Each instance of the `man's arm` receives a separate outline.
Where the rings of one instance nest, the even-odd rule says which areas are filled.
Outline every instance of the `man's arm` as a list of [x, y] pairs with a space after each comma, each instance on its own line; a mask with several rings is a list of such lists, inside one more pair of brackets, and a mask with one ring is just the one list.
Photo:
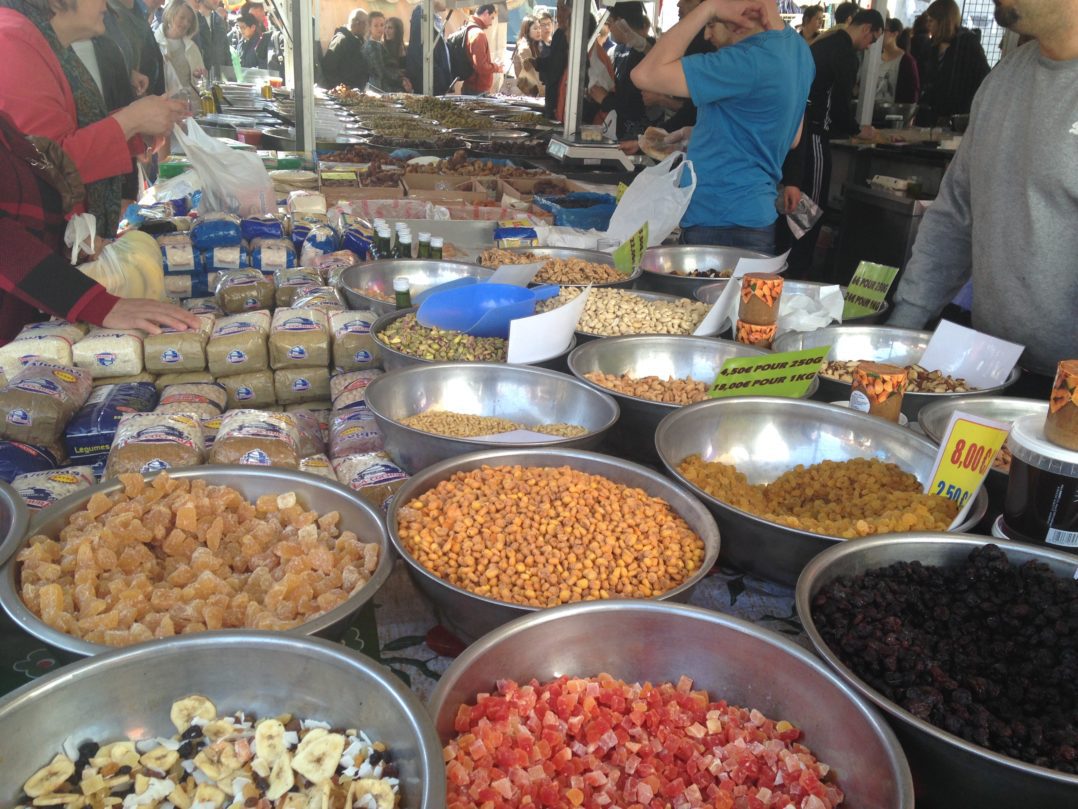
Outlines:
[[850, 136], [861, 133], [861, 127], [852, 114], [851, 102], [859, 68], [856, 58], [853, 53], [844, 51], [832, 53], [833, 74], [834, 76], [832, 94], [832, 112], [835, 123], [834, 131]]

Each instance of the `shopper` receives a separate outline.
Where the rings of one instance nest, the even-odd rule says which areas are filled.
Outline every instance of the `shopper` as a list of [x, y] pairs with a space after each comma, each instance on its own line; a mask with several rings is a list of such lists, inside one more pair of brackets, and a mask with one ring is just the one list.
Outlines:
[[163, 59], [153, 31], [148, 22], [146, 16], [142, 14], [134, 0], [108, 0], [109, 9], [116, 14], [117, 25], [130, 44], [134, 52], [133, 68], [147, 77], [147, 86], [145, 92], [157, 95], [163, 94], [165, 90]]
[[[917, 103], [921, 89], [916, 61], [899, 46], [898, 39], [904, 28], [900, 20], [893, 18], [887, 21], [884, 31], [880, 70], [877, 79], [876, 103]], [[865, 84], [869, 62], [867, 58], [862, 62], [858, 78], [858, 85], [863, 88]]]
[[405, 63], [406, 46], [404, 38], [404, 25], [402, 19], [395, 17], [389, 17], [385, 23], [385, 33], [383, 41], [383, 63], [381, 80], [384, 85], [383, 89], [388, 92], [413, 92], [413, 87], [406, 75], [404, 67]]
[[497, 21], [498, 12], [494, 4], [483, 4], [463, 27], [467, 51], [473, 68], [473, 74], [463, 81], [462, 93], [476, 95], [489, 92], [492, 88], [495, 74], [503, 72], [503, 66], [491, 58], [491, 50], [487, 32]]
[[228, 28], [227, 17], [222, 0], [200, 0], [199, 7], [200, 14], [206, 24], [204, 62], [209, 70], [232, 66], [231, 55], [228, 39]]
[[382, 42], [385, 32], [386, 19], [383, 12], [373, 11], [368, 14], [368, 29], [367, 36], [363, 44], [363, 54], [367, 63], [369, 74], [368, 85], [380, 91], [388, 91], [387, 85], [393, 81], [386, 75], [385, 50]]
[[[743, 247], [769, 253], [774, 252], [777, 188], [784, 158], [797, 139], [814, 70], [808, 47], [798, 33], [785, 25], [774, 3], [763, 5], [726, 0], [705, 0], [662, 37], [632, 72], [632, 79], [640, 89], [692, 98], [698, 109], [697, 124], [688, 145], [688, 156], [693, 162], [699, 183], [682, 222], [682, 242]], [[740, 29], [756, 25], [758, 14], [765, 29], [712, 53], [681, 58], [686, 47], [714, 16]]]
[[161, 24], [155, 35], [165, 62], [166, 90], [171, 97], [187, 92], [193, 100], [198, 97], [197, 83], [207, 75], [202, 56], [194, 40], [198, 30], [197, 13], [182, 0], [171, 0], [165, 9]]
[[243, 13], [238, 18], [236, 27], [239, 34], [239, 41], [238, 48], [241, 67], [247, 69], [266, 69], [268, 62], [268, 50], [269, 42], [259, 21], [251, 13]]
[[1011, 392], [1046, 400], [1058, 361], [1078, 357], [1078, 264], [1078, 196], [1078, 124], [1078, 9], [1069, 0], [996, 0], [995, 19], [1000, 25], [1036, 39], [1003, 59], [984, 81], [972, 105], [970, 125], [941, 185], [939, 195], [924, 215], [912, 253], [898, 287], [890, 325], [922, 329], [937, 316], [968, 279], [973, 278], [972, 323], [976, 329], [1027, 347], [1020, 363], [1029, 373]]
[[631, 72], [643, 59], [646, 52], [656, 43], [649, 35], [650, 23], [645, 13], [643, 3], [638, 2], [619, 2], [609, 8], [610, 31], [616, 45], [612, 60], [615, 84], [612, 92], [597, 86], [592, 90], [592, 97], [604, 112], [614, 111], [616, 115], [616, 135], [618, 140], [635, 139], [644, 132], [651, 123], [642, 94], [631, 79]]
[[[884, 24], [879, 11], [863, 10], [856, 13], [845, 27], [832, 33], [818, 37], [810, 49], [815, 69], [806, 115], [805, 136], [798, 148], [789, 156], [784, 176], [787, 186], [794, 187], [811, 198], [821, 209], [826, 207], [830, 189], [831, 157], [831, 137], [844, 138], [859, 135], [867, 139], [875, 138], [876, 132], [871, 126], [861, 127], [853, 115], [851, 104], [858, 69], [857, 54], [871, 46], [882, 33]], [[822, 219], [810, 231], [794, 242], [789, 258], [788, 278], [803, 279], [811, 275], [816, 244], [822, 224]]]
[[802, 21], [799, 32], [808, 44], [811, 44], [818, 36], [825, 22], [825, 15], [823, 7], [819, 4], [814, 6], [807, 6], [803, 9], [802, 16]]
[[924, 85], [917, 121], [926, 126], [945, 124], [950, 115], [969, 113], [974, 95], [989, 72], [989, 67], [978, 36], [961, 26], [961, 13], [955, 0], [934, 0], [925, 13], [929, 33], [933, 41], [933, 48], [927, 61]]
[[139, 135], [154, 137], [170, 133], [174, 124], [186, 116], [186, 105], [157, 96], [147, 96], [110, 113], [99, 88], [69, 45], [105, 33], [100, 7], [84, 0], [61, 7], [59, 0], [0, 0], [0, 49], [7, 63], [0, 73], [0, 111], [6, 112], [21, 131], [48, 138], [60, 144], [72, 159], [86, 187], [85, 209], [96, 215], [100, 235], [114, 235], [119, 220], [121, 178], [132, 170], [132, 155], [145, 153], [146, 147]]
[[140, 299], [120, 300], [72, 266], [65, 257], [64, 235], [66, 226], [64, 199], [70, 207], [80, 198], [81, 192], [73, 167], [64, 168], [65, 154], [56, 144], [36, 146], [21, 133], [8, 115], [0, 111], [0, 242], [5, 247], [0, 253], [0, 346], [10, 341], [26, 324], [43, 319], [43, 314], [114, 328], [136, 328], [158, 334], [162, 325], [181, 329], [198, 328], [198, 319], [181, 308], [157, 301]]
[[340, 27], [335, 31], [323, 59], [323, 69], [324, 85], [328, 88], [344, 85], [361, 92], [365, 89], [370, 78], [370, 66], [364, 51], [368, 25], [368, 14], [361, 9], [354, 9], [349, 16], [347, 26]]
[[543, 8], [537, 13], [536, 17], [540, 25], [541, 37], [543, 45], [549, 48], [552, 42], [553, 35], [556, 27], [554, 17], [547, 8]]
[[544, 115], [551, 120], [560, 120], [559, 105], [562, 84], [568, 64], [569, 49], [567, 36], [571, 7], [566, 0], [558, 0], [556, 27], [552, 34], [548, 48], [537, 60], [539, 74], [545, 89]]
[[[449, 52], [446, 44], [444, 32], [444, 17], [447, 6], [445, 0], [433, 0], [434, 18], [433, 22], [435, 41], [431, 45], [433, 52], [433, 84], [432, 91], [434, 95], [444, 95], [449, 89], [453, 78], [451, 74]], [[410, 21], [409, 39], [406, 55], [406, 70], [407, 76], [415, 92], [422, 93], [426, 91], [423, 85], [423, 14], [424, 4], [419, 2], [414, 9]]]
[[919, 76], [923, 84], [928, 72], [933, 47], [931, 37], [928, 32], [928, 15], [922, 14], [916, 17], [911, 28], [910, 46], [909, 51], [917, 64]]
[[541, 25], [535, 17], [525, 16], [522, 22], [513, 57], [513, 65], [517, 91], [522, 95], [533, 96], [544, 95], [545, 89], [539, 77], [537, 65], [537, 61], [541, 54], [542, 38]]
[[[676, 132], [692, 126], [696, 123], [696, 108], [691, 99], [642, 91], [642, 97], [646, 106], [665, 109], [671, 115], [662, 126], [671, 132]], [[710, 21], [693, 39], [685, 52], [686, 56], [709, 53], [717, 49], [709, 40], [709, 32], [716, 26]], [[701, 0], [678, 0], [677, 6], [679, 19], [684, 19], [687, 14], [700, 5]]]

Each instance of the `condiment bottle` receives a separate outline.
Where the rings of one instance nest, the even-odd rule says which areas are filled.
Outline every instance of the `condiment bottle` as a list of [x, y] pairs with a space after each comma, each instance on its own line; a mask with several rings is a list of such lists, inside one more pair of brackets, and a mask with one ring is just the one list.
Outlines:
[[850, 402], [850, 408], [864, 412], [898, 423], [901, 415], [902, 400], [907, 387], [908, 375], [906, 368], [887, 364], [871, 362], [863, 362], [858, 364], [854, 370]]
[[398, 236], [397, 249], [398, 258], [408, 259], [412, 259], [412, 237], [410, 231], [404, 231]]
[[390, 258], [392, 250], [392, 237], [388, 228], [382, 228], [377, 233], [377, 247], [380, 258]]
[[431, 253], [430, 258], [440, 260], [443, 258], [443, 246], [444, 242], [443, 237], [432, 237], [430, 243], [430, 251]]
[[410, 291], [410, 280], [405, 276], [396, 276], [393, 283], [395, 298], [395, 304], [397, 310], [407, 309], [412, 307], [412, 303]]
[[1067, 449], [1078, 450], [1078, 359], [1063, 360], [1059, 363], [1049, 402], [1049, 411], [1044, 424], [1044, 434], [1049, 441]]
[[423, 259], [427, 259], [431, 258], [431, 234], [426, 232], [420, 232], [418, 236], [418, 258]]

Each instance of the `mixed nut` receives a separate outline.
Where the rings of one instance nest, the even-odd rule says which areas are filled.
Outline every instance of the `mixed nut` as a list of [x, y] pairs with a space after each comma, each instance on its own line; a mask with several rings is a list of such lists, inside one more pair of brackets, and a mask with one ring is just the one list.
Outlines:
[[589, 372], [584, 375], [587, 380], [621, 394], [667, 404], [679, 405], [683, 406], [706, 400], [708, 391], [707, 383], [689, 378], [661, 378], [657, 376], [633, 377], [627, 374], [617, 375], [598, 372]]
[[543, 265], [533, 279], [537, 283], [548, 283], [564, 285], [603, 284], [615, 283], [625, 281], [628, 277], [612, 265], [588, 261], [578, 258], [548, 258], [529, 252], [515, 252], [494, 248], [483, 251], [480, 257], [480, 263], [487, 267], [497, 267], [508, 264], [526, 264], [542, 261]]
[[[921, 366], [914, 364], [906, 367], [908, 374], [906, 393], [963, 393], [978, 390], [968, 384], [965, 379], [952, 377], [939, 371], [929, 371]], [[839, 361], [828, 361], [821, 371], [820, 375], [852, 384], [856, 367], [866, 360]]]

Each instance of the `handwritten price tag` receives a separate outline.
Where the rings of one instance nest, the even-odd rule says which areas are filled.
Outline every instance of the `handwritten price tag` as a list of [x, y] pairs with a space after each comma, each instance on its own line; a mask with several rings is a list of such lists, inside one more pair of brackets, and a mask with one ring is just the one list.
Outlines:
[[899, 271], [897, 267], [883, 265], [862, 261], [856, 270], [847, 288], [843, 312], [843, 320], [859, 316], [874, 314], [882, 308], [887, 295]]
[[723, 398], [737, 396], [779, 396], [793, 398], [801, 397], [812, 383], [830, 350], [830, 345], [803, 350], [750, 357], [736, 357], [725, 360], [708, 395], [712, 398]]
[[1006, 440], [1010, 429], [1008, 424], [991, 419], [956, 411], [953, 415], [944, 434], [930, 480], [925, 489], [926, 493], [946, 497], [958, 503], [960, 511], [952, 524], [952, 528], [963, 520], [991, 467], [992, 462]]
[[648, 245], [649, 233], [649, 227], [646, 221], [640, 229], [621, 245], [613, 251], [612, 256], [619, 272], [630, 276], [639, 266]]

